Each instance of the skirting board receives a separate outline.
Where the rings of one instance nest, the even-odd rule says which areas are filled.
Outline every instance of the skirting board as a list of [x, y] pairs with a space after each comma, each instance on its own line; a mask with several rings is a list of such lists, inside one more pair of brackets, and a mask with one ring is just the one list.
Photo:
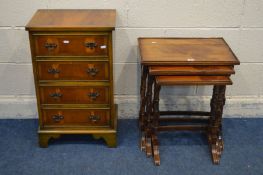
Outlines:
[[[0, 119], [16, 119], [37, 118], [36, 100], [34, 96], [0, 96]], [[235, 96], [233, 97], [226, 97], [226, 104], [224, 108], [224, 117], [239, 117], [248, 118], [259, 117], [263, 117], [263, 96]], [[160, 110], [200, 110], [209, 111], [210, 101], [210, 97], [206, 96], [165, 96], [160, 98]], [[138, 118], [139, 102], [139, 96], [121, 95], [115, 95], [115, 103], [119, 105], [119, 118]]]

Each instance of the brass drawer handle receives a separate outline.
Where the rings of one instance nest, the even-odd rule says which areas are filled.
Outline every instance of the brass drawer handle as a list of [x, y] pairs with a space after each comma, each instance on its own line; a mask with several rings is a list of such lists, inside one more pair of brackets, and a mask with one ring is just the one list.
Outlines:
[[49, 50], [51, 50], [57, 48], [57, 44], [53, 43], [45, 43], [44, 47], [48, 49]]
[[64, 116], [62, 115], [53, 115], [52, 118], [54, 122], [59, 122], [64, 119]]
[[93, 100], [94, 100], [98, 97], [100, 96], [99, 92], [92, 92], [88, 94], [89, 97]]
[[60, 70], [52, 68], [50, 68], [49, 70], [48, 68], [48, 73], [53, 74], [59, 74], [60, 72]]
[[86, 42], [85, 45], [87, 48], [93, 49], [97, 47], [97, 43], [93, 42]]
[[88, 68], [86, 72], [90, 75], [94, 77], [95, 75], [96, 77], [96, 74], [100, 71], [96, 68], [95, 67], [91, 68]]
[[96, 115], [90, 115], [89, 118], [92, 122], [97, 122], [102, 118], [100, 116]]
[[50, 94], [50, 97], [57, 98], [63, 97], [62, 96], [62, 94], [60, 93], [56, 93], [58, 92]]

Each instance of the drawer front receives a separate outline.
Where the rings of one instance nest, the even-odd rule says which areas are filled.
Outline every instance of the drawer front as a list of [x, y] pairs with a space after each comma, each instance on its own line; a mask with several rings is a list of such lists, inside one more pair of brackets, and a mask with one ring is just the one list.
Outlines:
[[40, 35], [42, 36], [36, 36], [35, 40], [36, 54], [38, 56], [107, 56], [108, 54], [108, 36], [104, 35], [87, 36], [71, 35], [66, 35], [62, 36], [58, 35], [53, 36]]
[[37, 61], [38, 73], [38, 79], [41, 80], [108, 80], [109, 78], [109, 66], [107, 62], [83, 62], [79, 61], [75, 62], [69, 61], [39, 61], [38, 63]]
[[87, 126], [109, 126], [110, 124], [110, 112], [109, 110], [105, 110], [95, 109], [97, 110], [89, 109], [43, 109], [42, 111], [42, 115], [43, 125], [54, 126], [78, 126], [82, 125]]
[[59, 87], [52, 87], [44, 86], [39, 88], [40, 92], [40, 102], [43, 104], [108, 104], [109, 102], [109, 87], [86, 87], [80, 86], [82, 87], [65, 87], [67, 86]]

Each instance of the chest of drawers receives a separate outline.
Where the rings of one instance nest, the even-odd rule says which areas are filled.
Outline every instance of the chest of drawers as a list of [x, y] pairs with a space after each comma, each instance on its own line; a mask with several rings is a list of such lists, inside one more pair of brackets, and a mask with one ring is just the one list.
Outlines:
[[95, 139], [103, 138], [109, 147], [116, 147], [117, 107], [114, 103], [113, 90], [113, 73], [112, 32], [115, 27], [115, 10], [38, 10], [25, 28], [29, 33], [33, 69], [37, 101], [39, 120], [39, 143], [40, 147], [47, 147], [50, 138], [58, 138], [63, 134], [92, 134]]

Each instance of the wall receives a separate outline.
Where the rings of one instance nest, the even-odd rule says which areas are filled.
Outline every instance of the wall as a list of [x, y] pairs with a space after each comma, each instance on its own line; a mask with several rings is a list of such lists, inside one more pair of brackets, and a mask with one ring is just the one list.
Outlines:
[[[115, 101], [119, 104], [119, 118], [136, 117], [139, 104], [140, 67], [138, 63], [137, 41], [137, 37], [143, 36], [184, 37], [206, 37], [223, 36], [241, 61], [241, 65], [236, 67], [236, 74], [232, 77], [234, 84], [227, 89], [227, 103], [225, 109], [225, 117], [258, 117], [263, 116], [263, 47], [263, 0], [257, 0], [169, 0], [58, 0], [43, 0], [39, 1], [33, 0], [22, 1], [18, 0], [0, 0], [0, 118], [34, 118], [37, 116], [35, 95], [32, 74], [32, 69], [28, 38], [27, 32], [23, 30], [25, 25], [37, 9], [70, 8], [77, 9], [84, 8], [88, 9], [101, 8], [112, 8], [117, 9], [117, 27], [115, 33], [114, 46], [115, 44], [114, 55]], [[211, 88], [207, 87], [194, 87], [164, 88], [162, 93], [161, 107], [170, 109], [172, 107], [180, 109], [208, 109], [208, 106], [211, 92]]]

